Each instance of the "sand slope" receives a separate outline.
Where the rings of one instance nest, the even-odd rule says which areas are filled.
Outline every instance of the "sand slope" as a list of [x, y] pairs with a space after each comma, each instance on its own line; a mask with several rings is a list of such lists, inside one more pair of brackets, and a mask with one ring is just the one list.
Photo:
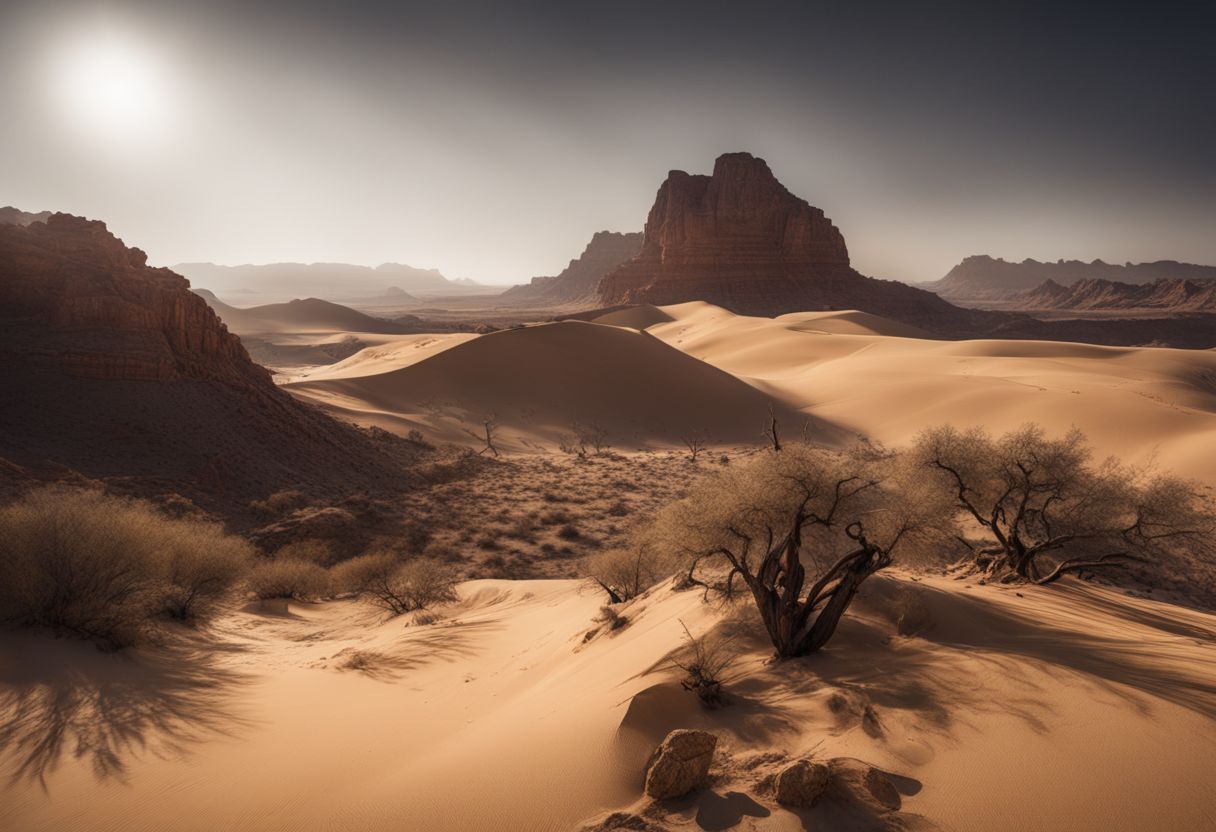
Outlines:
[[[318, 375], [286, 385], [290, 392], [339, 411], [358, 421], [400, 430], [416, 425], [439, 437], [469, 442], [468, 430], [481, 431], [481, 421], [492, 413], [501, 425], [507, 448], [534, 442], [554, 443], [572, 433], [573, 423], [598, 423], [608, 431], [611, 444], [638, 448], [655, 443], [675, 444], [695, 431], [714, 443], [758, 442], [770, 405], [794, 421], [798, 416], [761, 391], [646, 334], [612, 326], [569, 321], [493, 333], [436, 352], [424, 360], [391, 369], [393, 359], [379, 360], [370, 355], [352, 362], [331, 377]], [[377, 362], [369, 374], [356, 367], [369, 361]]]
[[997, 432], [1034, 420], [1057, 432], [1075, 425], [1086, 432], [1100, 454], [1116, 454], [1136, 463], [1154, 460], [1163, 468], [1216, 483], [1216, 358], [1211, 351], [1108, 347], [1056, 342], [986, 340], [947, 342], [896, 337], [880, 323], [864, 322], [870, 333], [816, 331], [807, 316], [796, 315], [773, 319], [737, 316], [706, 304], [684, 304], [663, 309], [676, 320], [649, 327], [647, 332], [774, 395], [811, 416], [892, 444], [906, 442], [926, 426], [945, 422], [963, 426], [982, 424]]
[[[588, 816], [637, 801], [646, 752], [668, 729], [700, 726], [720, 734], [716, 784], [684, 803], [671, 825], [686, 828], [793, 830], [869, 827], [824, 805], [800, 817], [751, 792], [756, 775], [741, 764], [756, 753], [858, 757], [901, 776], [904, 812], [938, 828], [1025, 832], [1041, 829], [1198, 832], [1209, 829], [1216, 802], [1209, 764], [1216, 752], [1215, 618], [1070, 582], [1051, 588], [1007, 589], [885, 575], [872, 581], [826, 653], [773, 666], [745, 623], [732, 623], [747, 654], [728, 681], [734, 705], [705, 712], [662, 665], [667, 651], [681, 643], [681, 621], [698, 633], [726, 624], [721, 610], [663, 585], [625, 609], [629, 627], [586, 637], [602, 598], [571, 581], [472, 581], [439, 624], [407, 626], [407, 619], [384, 621], [351, 602], [238, 612], [217, 624], [218, 651], [106, 655], [72, 642], [5, 634], [0, 667], [0, 712], [5, 713], [0, 828], [24, 832], [47, 830], [568, 830]], [[884, 599], [898, 592], [912, 596], [930, 622], [920, 637], [896, 636]], [[59, 747], [22, 743], [54, 727]], [[358, 651], [361, 670], [347, 666]]]

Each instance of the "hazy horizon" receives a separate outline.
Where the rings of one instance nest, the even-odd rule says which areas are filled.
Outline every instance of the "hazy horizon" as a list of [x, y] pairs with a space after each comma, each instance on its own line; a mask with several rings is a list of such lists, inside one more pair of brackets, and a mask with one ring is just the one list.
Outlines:
[[843, 232], [857, 270], [876, 277], [912, 281], [935, 280], [968, 254], [1010, 259], [1216, 262], [1216, 166], [1209, 145], [1216, 117], [1211, 93], [1213, 10], [1159, 10], [1151, 18], [1095, 5], [1067, 9], [890, 8], [857, 10], [772, 2], [742, 9], [716, 4], [508, 10], [494, 4], [456, 3], [437, 8], [407, 4], [213, 3], [202, 9], [185, 2], [15, 2], [0, 11], [0, 88], [8, 117], [0, 157], [0, 201], [29, 211], [58, 210], [98, 218], [160, 266], [192, 261], [237, 264], [287, 262], [402, 263], [495, 285], [559, 272], [599, 230], [640, 231], [659, 184], [671, 168], [706, 174], [722, 152], [744, 150], [766, 159], [785, 187], [824, 211]]

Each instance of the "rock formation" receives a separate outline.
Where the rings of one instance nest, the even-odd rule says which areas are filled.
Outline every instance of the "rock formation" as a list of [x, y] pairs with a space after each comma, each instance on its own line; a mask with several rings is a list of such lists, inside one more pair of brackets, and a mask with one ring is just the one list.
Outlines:
[[597, 286], [604, 276], [639, 253], [644, 238], [641, 232], [627, 233], [601, 231], [596, 233], [578, 258], [570, 261], [569, 265], [558, 275], [532, 278], [531, 283], [510, 288], [501, 297], [504, 303], [515, 305], [534, 305], [538, 307], [548, 307], [578, 305], [590, 308], [598, 305]]
[[1118, 265], [1096, 260], [1089, 262], [1062, 259], [1055, 262], [1041, 262], [1031, 259], [1015, 263], [984, 255], [968, 256], [939, 280], [921, 285], [949, 300], [977, 305], [987, 302], [1008, 300], [1018, 293], [1034, 289], [1047, 281], [1066, 288], [1082, 280], [1098, 280], [1140, 285], [1162, 280], [1193, 281], [1216, 280], [1216, 267], [1169, 261], [1163, 261]]
[[195, 496], [213, 505], [265, 494], [279, 487], [355, 489], [400, 474], [365, 434], [293, 399], [274, 385], [267, 370], [252, 362], [242, 345], [182, 277], [166, 269], [148, 267], [142, 250], [126, 247], [99, 222], [56, 213], [43, 222], [0, 227], [0, 456], [23, 466], [62, 466], [94, 478], [121, 478], [138, 491], [166, 489]]
[[853, 308], [921, 325], [942, 324], [944, 328], [957, 328], [956, 309], [930, 293], [900, 283], [871, 279], [854, 271], [843, 236], [822, 211], [792, 194], [777, 180], [765, 162], [744, 152], [719, 156], [711, 176], [672, 171], [659, 190], [645, 225], [642, 252], [600, 280], [599, 295], [603, 305], [638, 303], [667, 304], [701, 299], [741, 314], [772, 316], [789, 312]]

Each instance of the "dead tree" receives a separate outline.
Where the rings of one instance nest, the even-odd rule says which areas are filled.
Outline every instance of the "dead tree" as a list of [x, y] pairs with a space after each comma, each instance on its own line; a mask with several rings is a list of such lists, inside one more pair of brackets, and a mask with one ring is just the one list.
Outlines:
[[594, 450], [595, 455], [600, 456], [604, 455], [609, 448], [607, 441], [608, 431], [598, 422], [583, 423], [575, 422], [572, 427], [578, 442], [582, 449], [580, 456], [586, 456], [588, 446]]
[[694, 433], [682, 437], [682, 442], [688, 450], [690, 461], [694, 463], [696, 462], [700, 454], [706, 450], [706, 442], [700, 434]]
[[768, 438], [775, 452], [780, 452], [782, 449], [778, 431], [778, 422], [774, 410], [770, 405], [769, 412], [769, 422], [763, 431], [763, 435]]
[[848, 454], [793, 445], [780, 454], [762, 456], [746, 466], [724, 471], [697, 486], [688, 497], [661, 512], [655, 528], [664, 545], [683, 554], [689, 564], [687, 581], [728, 597], [745, 590], [752, 597], [779, 659], [804, 655], [822, 648], [833, 635], [841, 618], [867, 577], [891, 564], [896, 551], [948, 535], [950, 526], [950, 502], [905, 480], [905, 467], [893, 454], [877, 455], [864, 447]]
[[1069, 573], [1138, 563], [1149, 563], [1170, 557], [1176, 547], [1211, 537], [1216, 525], [1209, 508], [1194, 487], [1173, 477], [1150, 477], [1112, 459], [1094, 466], [1085, 437], [1075, 429], [1059, 439], [1047, 438], [1038, 425], [1028, 425], [996, 439], [980, 428], [962, 432], [948, 426], [928, 430], [918, 438], [915, 452], [921, 465], [934, 473], [941, 488], [950, 495], [957, 509], [991, 536], [991, 545], [973, 547], [974, 564], [988, 579], [1049, 584]]
[[483, 433], [479, 434], [465, 428], [465, 432], [484, 443], [484, 447], [478, 452], [478, 456], [488, 453], [490, 453], [496, 458], [501, 455], [495, 443], [495, 436], [497, 432], [498, 424], [494, 414], [491, 414], [483, 420]]

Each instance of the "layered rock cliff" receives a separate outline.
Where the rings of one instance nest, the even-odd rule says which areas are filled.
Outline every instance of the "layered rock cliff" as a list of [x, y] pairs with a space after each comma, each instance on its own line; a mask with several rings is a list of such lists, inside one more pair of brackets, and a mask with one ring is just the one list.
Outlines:
[[557, 275], [532, 278], [530, 283], [510, 288], [500, 296], [503, 302], [510, 305], [563, 306], [577, 305], [593, 307], [598, 304], [597, 287], [602, 277], [640, 253], [644, 236], [641, 232], [627, 233], [601, 231], [594, 234], [592, 239], [579, 257], [570, 261], [569, 265]]
[[268, 371], [251, 361], [243, 346], [181, 275], [147, 266], [144, 252], [126, 246], [100, 223], [61, 213], [27, 225], [0, 225], [0, 456], [24, 466], [59, 465], [97, 478], [124, 478], [222, 503], [287, 487], [348, 490], [393, 477], [395, 469], [363, 433], [295, 400], [274, 385]]
[[710, 176], [672, 171], [660, 188], [645, 225], [641, 253], [603, 278], [597, 290], [603, 305], [635, 303], [668, 304], [700, 299], [743, 314], [771, 316], [796, 311], [854, 308], [923, 325], [950, 318], [956, 310], [930, 293], [906, 285], [864, 277], [852, 268], [843, 235], [821, 210], [792, 194], [777, 180], [765, 161], [743, 152], [720, 155]]

